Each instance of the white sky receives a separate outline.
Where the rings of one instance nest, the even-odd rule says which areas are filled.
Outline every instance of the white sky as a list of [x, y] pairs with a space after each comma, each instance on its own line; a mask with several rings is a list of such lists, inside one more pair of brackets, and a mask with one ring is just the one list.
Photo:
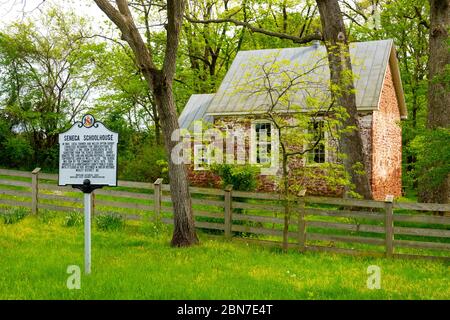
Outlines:
[[[80, 1], [72, 0], [0, 0], [0, 28], [14, 21], [21, 20], [28, 17], [32, 18], [34, 16], [38, 14], [40, 10], [46, 10], [54, 5], [61, 7], [65, 10], [74, 12], [79, 15], [91, 17], [93, 22], [97, 21], [100, 23], [107, 20], [106, 16], [103, 13], [95, 4], [93, 0], [78, 0]], [[97, 24], [93, 23], [94, 27]]]

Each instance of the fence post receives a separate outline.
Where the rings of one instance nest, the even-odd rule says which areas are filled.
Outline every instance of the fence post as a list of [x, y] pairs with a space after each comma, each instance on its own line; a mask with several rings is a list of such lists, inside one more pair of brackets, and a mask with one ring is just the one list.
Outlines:
[[154, 217], [155, 221], [159, 221], [160, 217], [161, 209], [161, 197], [162, 193], [161, 186], [163, 180], [162, 178], [158, 178], [154, 183], [154, 209], [155, 215]]
[[306, 232], [305, 211], [305, 202], [304, 198], [306, 191], [307, 190], [302, 190], [299, 195], [300, 197], [299, 207], [298, 228], [298, 238], [299, 250], [300, 252], [304, 252], [306, 248]]
[[38, 214], [38, 191], [39, 185], [38, 181], [39, 177], [39, 173], [41, 169], [42, 168], [35, 168], [32, 172], [32, 183], [31, 187], [32, 199], [32, 214], [34, 215]]
[[386, 253], [386, 257], [392, 257], [393, 255], [393, 246], [394, 234], [393, 213], [393, 202], [394, 198], [393, 195], [387, 195], [385, 199], [385, 233], [386, 239], [385, 238]]
[[224, 232], [225, 236], [227, 239], [231, 239], [232, 235], [232, 192], [233, 186], [228, 184], [224, 190], [224, 224], [225, 222], [224, 228]]

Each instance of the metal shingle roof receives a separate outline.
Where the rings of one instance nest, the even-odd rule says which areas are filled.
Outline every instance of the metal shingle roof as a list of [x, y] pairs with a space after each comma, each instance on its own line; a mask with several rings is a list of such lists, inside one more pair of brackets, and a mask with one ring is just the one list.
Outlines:
[[207, 122], [212, 122], [212, 116], [205, 116], [206, 111], [214, 95], [215, 94], [194, 94], [189, 99], [178, 120], [180, 128], [189, 129], [194, 121], [200, 120], [202, 119]]
[[[288, 70], [298, 73], [304, 71], [311, 70], [311, 66], [316, 65], [315, 70], [308, 75], [310, 82], [316, 83], [316, 93], [323, 91], [329, 80], [329, 74], [328, 63], [326, 59], [326, 49], [323, 45], [292, 48], [243, 51], [238, 52], [218, 91], [214, 96], [208, 94], [210, 101], [206, 114], [235, 114], [262, 111], [268, 103], [268, 94], [248, 94], [255, 88], [261, 89], [262, 66], [270, 66], [274, 61]], [[377, 108], [383, 82], [393, 43], [392, 39], [385, 40], [350, 43], [350, 50], [353, 72], [355, 76], [356, 102], [358, 109], [373, 109]], [[305, 105], [305, 96], [310, 93], [311, 88], [299, 90], [289, 98], [294, 103], [301, 106]], [[187, 108], [200, 103], [189, 100]], [[317, 61], [321, 61], [319, 66]]]

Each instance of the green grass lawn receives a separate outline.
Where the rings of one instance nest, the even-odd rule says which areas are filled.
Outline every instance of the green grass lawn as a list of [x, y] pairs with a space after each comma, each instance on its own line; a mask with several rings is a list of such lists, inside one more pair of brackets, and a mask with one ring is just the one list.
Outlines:
[[[190, 248], [171, 248], [169, 244], [171, 229], [139, 222], [127, 222], [123, 229], [115, 231], [103, 231], [93, 227], [93, 238], [92, 275], [81, 277], [81, 290], [69, 290], [66, 286], [67, 276], [66, 270], [69, 265], [79, 265], [83, 270], [83, 226], [63, 227], [64, 214], [45, 219], [29, 216], [14, 224], [5, 224], [0, 221], [0, 299], [450, 299], [449, 265], [439, 261], [409, 260], [353, 257], [328, 253], [312, 253], [301, 254], [293, 250], [285, 254], [276, 249], [236, 242], [227, 242], [219, 238], [212, 239], [200, 232], [201, 244]], [[371, 264], [381, 267], [381, 290], [371, 290], [366, 287], [367, 269]]]

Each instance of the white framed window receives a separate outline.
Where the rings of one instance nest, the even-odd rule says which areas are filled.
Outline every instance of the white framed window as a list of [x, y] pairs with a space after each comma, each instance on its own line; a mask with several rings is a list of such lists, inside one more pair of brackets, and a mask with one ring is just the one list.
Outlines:
[[277, 154], [278, 150], [277, 146], [277, 139], [278, 135], [275, 126], [270, 121], [264, 120], [254, 120], [251, 125], [250, 158], [252, 164], [256, 164], [265, 165], [269, 164], [273, 166], [277, 164]]
[[314, 121], [309, 122], [308, 127], [308, 133], [311, 134], [311, 139], [309, 145], [306, 146], [307, 149], [312, 149], [307, 152], [306, 158], [306, 165], [319, 165], [323, 163], [329, 162], [328, 138], [328, 134], [325, 127], [325, 121], [322, 119], [314, 119]]
[[195, 144], [194, 147], [194, 170], [198, 171], [205, 170], [206, 170], [210, 163], [209, 158], [209, 151], [207, 146], [203, 144]]

